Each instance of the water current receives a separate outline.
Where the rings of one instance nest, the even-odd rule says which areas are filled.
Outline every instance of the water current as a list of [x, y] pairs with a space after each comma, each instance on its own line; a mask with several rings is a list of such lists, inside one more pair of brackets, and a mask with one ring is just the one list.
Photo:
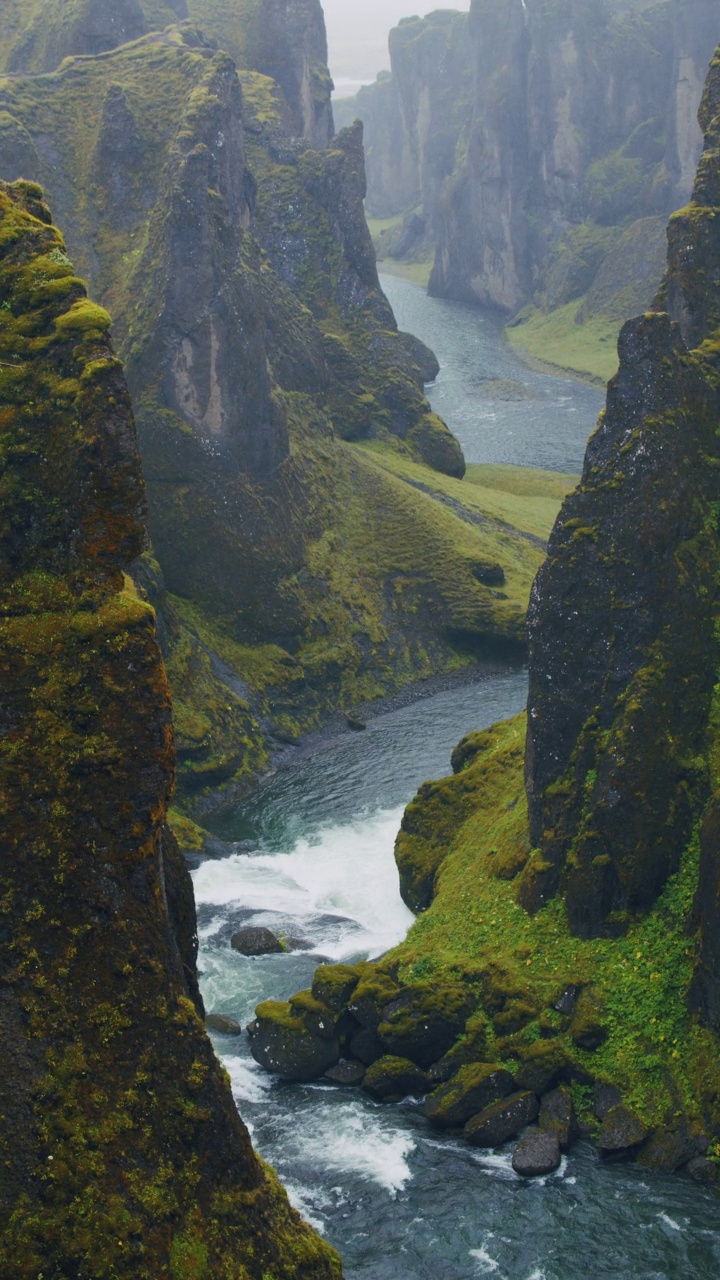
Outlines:
[[[217, 1037], [214, 1042], [231, 1078], [236, 1101], [260, 1152], [276, 1167], [298, 1209], [342, 1252], [347, 1280], [581, 1280], [707, 1280], [720, 1274], [720, 1227], [716, 1195], [681, 1177], [654, 1175], [631, 1164], [600, 1165], [591, 1147], [579, 1144], [550, 1178], [523, 1182], [513, 1173], [507, 1148], [485, 1154], [430, 1131], [414, 1102], [385, 1107], [355, 1090], [344, 1091], [322, 1084], [286, 1085], [255, 1067], [245, 1038]], [[309, 984], [317, 963], [376, 956], [401, 940], [413, 920], [399, 897], [392, 850], [403, 809], [423, 780], [448, 773], [451, 749], [464, 733], [518, 712], [526, 698], [526, 674], [508, 668], [371, 719], [366, 734], [349, 733], [298, 752], [241, 805], [215, 822], [214, 833], [227, 844], [227, 855], [203, 862], [194, 873], [201, 939], [200, 974], [208, 1011], [226, 1013], [245, 1024], [262, 998], [284, 998]], [[443, 366], [432, 401], [459, 436], [469, 461], [518, 463], [577, 472], [602, 399], [595, 390], [528, 370], [506, 345], [497, 318], [427, 296], [405, 280], [383, 279], [401, 327], [416, 333], [434, 347]], [[313, 948], [260, 959], [245, 959], [230, 949], [229, 936], [244, 923], [265, 924]]]

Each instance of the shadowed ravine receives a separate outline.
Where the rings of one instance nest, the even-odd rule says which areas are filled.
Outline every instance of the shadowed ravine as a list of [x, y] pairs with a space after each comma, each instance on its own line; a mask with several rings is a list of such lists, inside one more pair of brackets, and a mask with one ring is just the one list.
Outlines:
[[[250, 1058], [247, 1040], [218, 1037], [216, 1043], [259, 1151], [276, 1166], [295, 1203], [342, 1253], [346, 1276], [380, 1280], [464, 1280], [489, 1274], [501, 1280], [584, 1280], [631, 1275], [643, 1280], [706, 1280], [720, 1265], [720, 1231], [710, 1228], [716, 1217], [716, 1194], [678, 1176], [659, 1176], [629, 1164], [599, 1165], [595, 1153], [581, 1143], [565, 1158], [557, 1175], [528, 1184], [513, 1174], [509, 1154], [478, 1153], [431, 1132], [413, 1104], [382, 1106], [356, 1090], [345, 1092], [318, 1084], [285, 1086], [261, 1071]], [[220, 838], [243, 843], [229, 858], [204, 862], [194, 874], [200, 921], [202, 986], [207, 1008], [247, 1022], [260, 998], [284, 998], [308, 984], [321, 956], [335, 961], [379, 954], [401, 939], [412, 918], [399, 897], [392, 848], [403, 808], [423, 779], [446, 774], [451, 750], [463, 733], [516, 713], [526, 701], [526, 673], [515, 668], [427, 698], [372, 720], [366, 734], [348, 734], [297, 756], [214, 830]], [[599, 392], [526, 370], [506, 346], [496, 319], [448, 302], [428, 299], [412, 284], [384, 280], [400, 325], [431, 341], [445, 365], [431, 396], [461, 440], [469, 461], [505, 462], [577, 470], [600, 403]], [[313, 950], [257, 960], [243, 959], [228, 946], [232, 931], [250, 920], [311, 942]], [[477, 393], [484, 379], [498, 394]]]

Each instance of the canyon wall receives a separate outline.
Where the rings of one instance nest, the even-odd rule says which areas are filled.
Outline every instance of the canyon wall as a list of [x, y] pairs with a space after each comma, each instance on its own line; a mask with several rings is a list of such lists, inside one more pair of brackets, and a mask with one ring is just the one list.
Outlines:
[[0, 910], [2, 1153], [0, 1164], [0, 1274], [32, 1280], [40, 1274], [166, 1280], [188, 1277], [338, 1277], [340, 1260], [296, 1215], [274, 1177], [256, 1156], [204, 1029], [195, 965], [197, 942], [192, 885], [166, 820], [175, 767], [170, 695], [151, 608], [139, 598], [126, 572], [147, 541], [145, 498], [132, 411], [122, 368], [110, 342], [108, 312], [89, 300], [35, 184], [0, 185], [0, 357], [3, 537], [0, 564], [0, 681], [2, 685], [0, 796], [3, 897]]

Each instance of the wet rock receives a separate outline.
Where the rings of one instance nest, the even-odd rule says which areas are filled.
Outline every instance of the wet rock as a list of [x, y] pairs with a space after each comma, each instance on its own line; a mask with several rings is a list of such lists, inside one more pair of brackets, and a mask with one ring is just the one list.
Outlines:
[[252, 1057], [265, 1069], [291, 1081], [305, 1081], [318, 1078], [338, 1062], [340, 1055], [340, 1043], [338, 1039], [331, 1040], [311, 1034], [300, 1019], [294, 1017], [289, 1004], [269, 1001], [258, 1006], [255, 1019], [248, 1027]]
[[488, 1107], [468, 1121], [464, 1128], [464, 1136], [474, 1146], [489, 1148], [498, 1146], [514, 1137], [527, 1125], [531, 1123], [537, 1118], [539, 1110], [538, 1098], [531, 1092], [517, 1092], [516, 1093]]
[[284, 935], [282, 939], [283, 951], [288, 953], [298, 951], [314, 951], [314, 943], [308, 939], [295, 937], [295, 936]]
[[221, 1035], [232, 1036], [238, 1036], [242, 1034], [242, 1027], [240, 1023], [228, 1016], [220, 1014], [211, 1014], [206, 1016], [205, 1023], [207, 1029]]
[[622, 1103], [609, 1109], [604, 1119], [598, 1145], [601, 1152], [607, 1155], [628, 1151], [637, 1146], [647, 1138], [649, 1130], [638, 1116]]
[[242, 955], [255, 957], [273, 954], [282, 954], [285, 950], [279, 939], [270, 929], [258, 926], [246, 926], [231, 936], [231, 947]]
[[696, 1181], [705, 1184], [716, 1184], [720, 1179], [720, 1166], [715, 1162], [704, 1156], [698, 1156], [689, 1161], [684, 1170]]
[[480, 1063], [462, 1067], [451, 1081], [445, 1084], [430, 1095], [424, 1104], [424, 1114], [437, 1127], [451, 1127], [463, 1125], [473, 1116], [510, 1094], [515, 1087], [513, 1078], [508, 1071], [501, 1067]]
[[381, 1041], [375, 1032], [366, 1028], [361, 1028], [350, 1036], [348, 1044], [351, 1055], [355, 1058], [369, 1066], [384, 1055], [384, 1049]]
[[345, 1024], [349, 1019], [349, 1015], [336, 1013], [321, 1002], [315, 999], [310, 990], [304, 990], [292, 996], [289, 1003], [292, 1016], [300, 1020], [310, 1034], [328, 1040], [339, 1038], [347, 1032]]
[[325, 1071], [325, 1078], [336, 1084], [346, 1086], [356, 1086], [361, 1084], [366, 1073], [367, 1068], [364, 1063], [351, 1059], [343, 1059], [335, 1066]]
[[622, 1100], [621, 1092], [614, 1086], [606, 1083], [596, 1082], [593, 1092], [593, 1108], [596, 1118], [602, 1122], [610, 1110], [620, 1104]]
[[367, 729], [366, 723], [356, 717], [346, 713], [345, 716], [346, 723], [349, 729], [356, 732], [361, 732]]
[[582, 986], [575, 984], [570, 984], [564, 990], [553, 1006], [556, 1011], [564, 1015], [569, 1016], [574, 1013], [575, 1007], [582, 990]]
[[406, 988], [383, 1008], [383, 1019], [378, 1028], [378, 1033], [388, 1054], [408, 1058], [424, 1069], [429, 1067], [446, 1053], [463, 1030], [468, 1017], [473, 1008], [473, 1002], [463, 987], [451, 985], [443, 986], [427, 983]]
[[332, 966], [320, 966], [315, 972], [312, 984], [312, 993], [315, 998], [337, 1012], [344, 1010], [358, 984], [360, 976], [358, 969], [345, 965], [336, 965]]
[[568, 1150], [579, 1133], [573, 1101], [569, 1089], [561, 1086], [544, 1096], [541, 1100], [540, 1114], [538, 1123], [541, 1130], [555, 1138], [563, 1152]]
[[671, 1127], [661, 1129], [653, 1133], [638, 1156], [639, 1162], [652, 1169], [665, 1172], [673, 1172], [689, 1164], [692, 1160], [705, 1155], [708, 1145], [708, 1135], [690, 1124], [687, 1118], [683, 1117], [680, 1121]]
[[385, 1102], [397, 1102], [408, 1096], [420, 1096], [427, 1091], [428, 1083], [426, 1074], [409, 1060], [388, 1055], [380, 1059], [369, 1068], [364, 1077], [363, 1088]]
[[530, 1127], [520, 1140], [513, 1154], [512, 1163], [513, 1168], [519, 1175], [528, 1177], [545, 1175], [555, 1171], [559, 1167], [561, 1160], [560, 1145], [556, 1136], [536, 1127]]
[[431, 1066], [428, 1073], [431, 1083], [435, 1085], [443, 1084], [452, 1079], [462, 1067], [480, 1063], [486, 1058], [486, 1052], [487, 1030], [485, 1026], [465, 1034], [460, 1042], [455, 1045], [436, 1063]]

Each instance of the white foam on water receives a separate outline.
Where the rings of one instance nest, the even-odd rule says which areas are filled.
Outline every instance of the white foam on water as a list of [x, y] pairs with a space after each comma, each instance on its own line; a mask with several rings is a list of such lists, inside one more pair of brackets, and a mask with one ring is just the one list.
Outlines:
[[512, 1152], [498, 1152], [494, 1153], [488, 1152], [483, 1154], [473, 1153], [472, 1158], [480, 1167], [482, 1172], [490, 1176], [498, 1177], [504, 1180], [518, 1180], [520, 1175], [516, 1174], [512, 1167]]
[[309, 1163], [326, 1173], [330, 1170], [345, 1175], [349, 1172], [381, 1187], [393, 1198], [405, 1187], [412, 1177], [407, 1161], [417, 1145], [407, 1134], [392, 1128], [385, 1118], [370, 1113], [359, 1104], [354, 1102], [343, 1106], [318, 1104], [311, 1112], [297, 1115], [292, 1128], [284, 1138], [284, 1152], [305, 1164]]
[[317, 1217], [314, 1211], [313, 1193], [310, 1189], [299, 1186], [283, 1177], [283, 1183], [291, 1204], [308, 1224], [321, 1234], [325, 1234], [325, 1225], [321, 1219]]
[[491, 1256], [487, 1250], [486, 1245], [488, 1239], [492, 1238], [489, 1234], [480, 1249], [470, 1250], [470, 1256], [476, 1263], [480, 1274], [490, 1275], [499, 1273], [500, 1268], [499, 1263]]
[[[203, 863], [193, 874], [196, 902], [224, 908], [232, 906], [255, 911], [272, 911], [310, 924], [313, 943], [336, 962], [356, 953], [380, 954], [403, 939], [414, 918], [400, 897], [398, 875], [393, 856], [394, 845], [403, 810], [399, 808], [358, 816], [352, 823], [322, 828], [313, 839], [301, 838], [289, 852], [276, 854], [265, 852], [237, 854]], [[326, 914], [348, 918], [352, 927], [318, 921], [313, 928], [312, 918]]]
[[683, 1229], [680, 1224], [663, 1211], [657, 1215], [660, 1221], [664, 1223], [673, 1230], [680, 1233]]
[[240, 1103], [244, 1102], [261, 1103], [267, 1100], [268, 1093], [275, 1085], [276, 1079], [265, 1072], [252, 1061], [244, 1058], [222, 1055], [222, 1063], [230, 1078], [232, 1092], [236, 1102]]
[[527, 1280], [546, 1280], [545, 1272], [540, 1268], [535, 1268], [530, 1274], [527, 1278]]

